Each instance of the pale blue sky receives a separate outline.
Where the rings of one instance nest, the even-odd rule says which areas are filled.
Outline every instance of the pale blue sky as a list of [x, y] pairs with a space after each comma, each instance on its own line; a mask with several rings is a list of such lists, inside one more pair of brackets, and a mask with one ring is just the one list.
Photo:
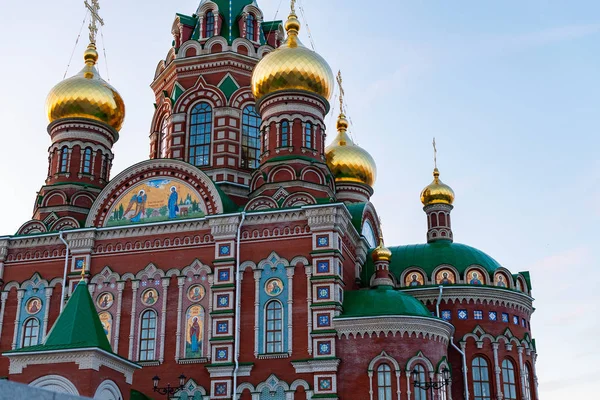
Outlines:
[[[600, 169], [598, 132], [600, 128], [600, 1], [522, 1], [412, 1], [302, 0], [317, 51], [327, 59], [333, 70], [342, 69], [354, 138], [372, 153], [380, 169], [373, 200], [382, 219], [388, 246], [425, 241], [425, 219], [419, 200], [420, 190], [431, 181], [432, 160], [431, 139], [437, 137], [441, 178], [457, 192], [453, 219], [455, 240], [483, 249], [512, 271], [531, 270], [537, 310], [531, 320], [539, 351], [538, 370], [541, 399], [592, 398], [598, 395], [592, 386], [600, 373], [596, 358], [600, 356], [598, 307], [600, 274], [599, 237]], [[3, 2], [0, 6], [0, 72], [4, 93], [0, 98], [0, 113], [4, 142], [0, 149], [0, 182], [4, 188], [0, 233], [13, 234], [31, 215], [36, 193], [46, 177], [48, 138], [44, 110], [45, 97], [52, 86], [62, 79], [85, 12], [81, 0], [56, 0], [49, 2]], [[148, 136], [154, 98], [149, 86], [159, 59], [166, 57], [172, 38], [170, 31], [175, 12], [194, 13], [199, 0], [163, 1], [101, 0], [105, 39], [111, 82], [124, 96], [128, 115], [117, 146], [113, 176], [128, 166], [149, 156]], [[82, 67], [81, 55], [88, 39], [85, 30], [68, 73], [72, 75]], [[268, 20], [274, 16], [280, 0], [257, 0]], [[287, 15], [288, 1], [284, 0], [278, 18]], [[309, 46], [305, 27], [301, 35]], [[104, 61], [100, 72], [107, 77]]]

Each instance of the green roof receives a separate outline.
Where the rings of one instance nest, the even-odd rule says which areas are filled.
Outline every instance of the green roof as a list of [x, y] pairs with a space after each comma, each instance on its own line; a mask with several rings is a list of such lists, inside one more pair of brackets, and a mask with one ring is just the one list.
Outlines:
[[45, 343], [41, 345], [22, 348], [9, 353], [59, 350], [89, 348], [97, 348], [112, 353], [112, 349], [103, 328], [87, 286], [86, 281], [81, 281], [77, 286], [74, 292], [46, 338]]
[[397, 315], [402, 316], [415, 316], [432, 318], [431, 313], [420, 301], [411, 296], [394, 289], [390, 286], [380, 286], [375, 289], [367, 289], [348, 291], [344, 293], [343, 312], [339, 318], [360, 317], [389, 316]]
[[[465, 272], [467, 268], [473, 265], [478, 265], [482, 267], [491, 274], [502, 266], [497, 261], [485, 253], [475, 248], [462, 244], [452, 242], [448, 240], [438, 240], [431, 243], [391, 247], [392, 257], [390, 265], [390, 270], [398, 279], [404, 271], [412, 267], [422, 268], [429, 277], [437, 267], [443, 264], [450, 265], [456, 268], [461, 275]], [[374, 272], [374, 265], [371, 257], [368, 257], [366, 268], [364, 268], [362, 278], [364, 283], [368, 283], [370, 278]]]
[[179, 18], [181, 23], [188, 26], [195, 27], [197, 23], [198, 22], [197, 17], [189, 16], [182, 14], [178, 13], [176, 14]]
[[351, 214], [352, 220], [353, 225], [360, 234], [362, 231], [362, 225], [364, 210], [367, 204], [368, 203], [356, 203], [352, 204], [347, 204], [346, 206]]

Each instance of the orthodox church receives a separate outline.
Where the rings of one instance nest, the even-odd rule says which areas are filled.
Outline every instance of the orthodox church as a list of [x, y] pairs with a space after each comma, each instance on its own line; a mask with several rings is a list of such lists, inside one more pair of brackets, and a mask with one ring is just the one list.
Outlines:
[[[99, 18], [98, 0], [91, 0], [90, 40], [81, 72], [57, 84], [46, 98], [50, 140], [47, 177], [33, 201], [33, 215], [14, 235], [0, 237], [0, 375], [9, 380], [64, 393], [108, 400], [149, 398], [279, 400], [319, 399], [372, 400], [537, 400], [536, 351], [529, 320], [534, 310], [529, 273], [508, 270], [482, 251], [454, 241], [451, 219], [455, 195], [435, 167], [432, 181], [421, 193], [426, 243], [386, 247], [375, 205], [370, 202], [376, 179], [376, 161], [350, 138], [348, 120], [341, 107], [335, 128], [324, 126], [337, 81], [326, 60], [299, 41], [300, 23], [293, 4], [287, 21], [266, 21], [255, 0], [202, 0], [193, 14], [177, 14], [172, 26], [173, 45], [157, 66], [151, 85], [155, 95], [155, 113], [150, 125], [149, 158], [111, 177], [113, 150], [125, 118], [125, 104], [118, 91], [99, 76], [95, 35]], [[326, 131], [334, 139], [326, 147]]]

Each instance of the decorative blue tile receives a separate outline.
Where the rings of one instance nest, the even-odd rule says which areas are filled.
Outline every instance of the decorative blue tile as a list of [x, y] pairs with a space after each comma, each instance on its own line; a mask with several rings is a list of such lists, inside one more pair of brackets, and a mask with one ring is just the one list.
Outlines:
[[517, 316], [513, 316], [513, 322], [515, 325], [519, 325], [519, 317]]
[[319, 314], [317, 321], [318, 321], [317, 324], [318, 327], [329, 327], [330, 325], [330, 316], [327, 314], [321, 314], [320, 316]]
[[317, 294], [318, 299], [322, 300], [325, 299], [330, 299], [330, 292], [328, 287], [322, 287], [317, 289]]
[[159, 286], [160, 282], [159, 280], [155, 280], [154, 283], [155, 286]]
[[483, 318], [483, 311], [479, 310], [475, 310], [474, 313], [474, 319], [477, 320], [482, 320]]
[[225, 256], [229, 256], [231, 253], [231, 248], [229, 244], [224, 244], [226, 245], [219, 245], [219, 254], [221, 257]]
[[317, 264], [317, 272], [320, 273], [329, 273], [330, 271], [330, 265], [328, 261], [319, 261]]
[[216, 383], [215, 386], [215, 392], [218, 396], [219, 395], [223, 396], [227, 394], [227, 384], [225, 383]]
[[319, 389], [322, 390], [331, 390], [332, 386], [332, 382], [331, 378], [319, 378]]
[[509, 321], [509, 314], [507, 313], [502, 313], [502, 322], [508, 323]]
[[226, 321], [221, 321], [217, 322], [217, 333], [222, 334], [224, 334], [228, 333], [228, 322]]
[[443, 310], [441, 313], [442, 319], [446, 321], [450, 321], [452, 317], [452, 315], [451, 310]]
[[493, 311], [489, 311], [488, 316], [490, 321], [497, 321], [497, 312]]
[[[82, 270], [85, 266], [85, 259], [81, 258], [75, 261], [75, 270]], [[37, 277], [36, 277], [34, 281], [34, 284], [38, 284], [37, 283], [35, 280], [37, 280]]]
[[230, 306], [229, 305], [229, 295], [226, 294], [222, 295], [217, 295], [217, 307], [221, 307], [221, 308]]
[[220, 270], [218, 276], [218, 280], [221, 282], [225, 282], [230, 280], [230, 272], [227, 268], [227, 270]]
[[228, 357], [228, 350], [225, 348], [221, 348], [223, 349], [217, 349], [216, 351], [216, 355], [217, 361], [227, 361]]
[[458, 316], [459, 320], [467, 320], [468, 318], [468, 311], [466, 310], [459, 310], [458, 312]]
[[323, 235], [321, 236], [317, 236], [317, 247], [321, 247], [319, 248], [325, 247], [329, 247], [329, 236], [327, 235]]
[[319, 342], [318, 347], [318, 354], [321, 355], [331, 355], [331, 346], [330, 342]]

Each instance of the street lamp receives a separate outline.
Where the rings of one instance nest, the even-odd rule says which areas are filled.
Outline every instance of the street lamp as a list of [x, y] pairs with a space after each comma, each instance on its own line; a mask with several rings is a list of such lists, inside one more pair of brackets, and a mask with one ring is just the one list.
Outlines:
[[442, 382], [430, 380], [427, 382], [421, 382], [419, 381], [421, 373], [415, 368], [412, 372], [412, 378], [414, 382], [414, 387], [426, 390], [430, 390], [433, 398], [434, 390], [438, 390], [443, 388], [448, 385], [449, 385], [450, 381], [450, 372], [445, 366], [442, 372]]
[[169, 382], [166, 387], [158, 387], [160, 379], [157, 375], [153, 379], [153, 391], [158, 393], [161, 395], [166, 395], [167, 399], [171, 399], [173, 395], [180, 391], [184, 390], [185, 380], [186, 382], [186, 376], [182, 374], [179, 377], [179, 387], [171, 387]]

